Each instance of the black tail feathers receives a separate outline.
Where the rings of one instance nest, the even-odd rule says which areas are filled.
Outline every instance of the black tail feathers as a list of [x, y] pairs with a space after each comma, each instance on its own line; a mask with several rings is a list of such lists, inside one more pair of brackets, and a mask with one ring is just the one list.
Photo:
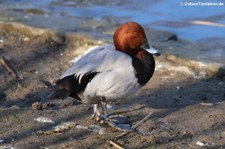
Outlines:
[[53, 93], [48, 96], [49, 99], [64, 99], [70, 95], [70, 91], [69, 91], [65, 89], [57, 89], [57, 90], [53, 92]]

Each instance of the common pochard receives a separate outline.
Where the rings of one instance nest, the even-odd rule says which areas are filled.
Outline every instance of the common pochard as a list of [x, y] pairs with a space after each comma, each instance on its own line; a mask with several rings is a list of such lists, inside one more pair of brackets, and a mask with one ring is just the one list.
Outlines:
[[[58, 90], [57, 96], [64, 99], [67, 95], [75, 98], [81, 100], [82, 103], [93, 104], [94, 106], [94, 114], [91, 116], [97, 119], [107, 118], [106, 102], [109, 100], [116, 100], [125, 97], [134, 93], [148, 82], [152, 76], [154, 72], [155, 68], [155, 61], [153, 55], [161, 55], [158, 51], [152, 48], [147, 39], [144, 30], [141, 25], [135, 22], [130, 21], [123, 24], [117, 28], [114, 34], [113, 38], [114, 44], [110, 44], [97, 47], [91, 50], [78, 59], [76, 61], [70, 68], [63, 73], [57, 82]], [[97, 109], [99, 105], [103, 109], [101, 110]]]

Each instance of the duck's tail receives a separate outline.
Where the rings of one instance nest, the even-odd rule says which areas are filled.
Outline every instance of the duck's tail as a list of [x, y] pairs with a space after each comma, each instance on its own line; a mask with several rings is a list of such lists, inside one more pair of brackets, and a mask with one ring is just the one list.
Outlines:
[[48, 96], [48, 99], [51, 99], [49, 100], [54, 99], [64, 99], [70, 95], [70, 91], [69, 91], [65, 89], [56, 89], [53, 93]]

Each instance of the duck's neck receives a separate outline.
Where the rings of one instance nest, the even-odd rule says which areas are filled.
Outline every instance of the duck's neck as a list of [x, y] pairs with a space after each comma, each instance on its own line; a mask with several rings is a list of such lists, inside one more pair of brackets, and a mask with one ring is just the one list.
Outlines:
[[132, 64], [136, 72], [136, 76], [139, 84], [144, 85], [149, 81], [153, 74], [155, 69], [155, 61], [153, 55], [142, 49], [139, 49], [137, 53], [130, 55], [132, 54], [128, 54], [131, 56], [132, 60]]

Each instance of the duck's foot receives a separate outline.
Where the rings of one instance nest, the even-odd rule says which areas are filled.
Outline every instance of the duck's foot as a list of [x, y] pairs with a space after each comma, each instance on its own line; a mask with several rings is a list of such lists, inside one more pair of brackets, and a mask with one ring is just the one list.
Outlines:
[[130, 122], [128, 118], [128, 117], [121, 115], [110, 115], [110, 117], [109, 115], [105, 121], [106, 123], [112, 127], [117, 129], [121, 131], [134, 131], [130, 124]]
[[114, 128], [121, 131], [134, 131], [134, 130], [131, 126], [127, 117], [119, 115], [112, 116], [104, 115], [105, 114], [95, 115], [93, 113], [92, 117], [97, 119], [96, 120], [96, 121], [102, 124], [105, 123]]
[[133, 128], [132, 128], [128, 119], [129, 118], [121, 115], [107, 116], [109, 115], [100, 115], [99, 120], [98, 122], [103, 123], [105, 123], [114, 128], [121, 131], [133, 131]]
[[[96, 120], [97, 122], [102, 123], [106, 123], [112, 127], [118, 130], [123, 131], [133, 131], [133, 129], [130, 124], [130, 122], [128, 118], [128, 117], [121, 115], [108, 115], [107, 113], [106, 104], [102, 103], [102, 107], [101, 107], [102, 109], [99, 109], [97, 104], [94, 105], [94, 113], [91, 117], [91, 118]], [[101, 112], [99, 111], [101, 110]]]
[[131, 126], [130, 124], [121, 124], [115, 123], [109, 120], [106, 120], [105, 122], [112, 127], [118, 130], [123, 131], [134, 131], [134, 130]]
[[98, 105], [96, 104], [94, 104], [94, 112], [92, 116], [91, 117], [91, 118], [96, 120], [97, 122], [104, 123], [105, 118], [106, 120], [107, 114], [101, 114], [101, 113], [98, 108]]
[[130, 121], [128, 117], [121, 115], [109, 115], [108, 118], [109, 120], [117, 124], [130, 124]]

